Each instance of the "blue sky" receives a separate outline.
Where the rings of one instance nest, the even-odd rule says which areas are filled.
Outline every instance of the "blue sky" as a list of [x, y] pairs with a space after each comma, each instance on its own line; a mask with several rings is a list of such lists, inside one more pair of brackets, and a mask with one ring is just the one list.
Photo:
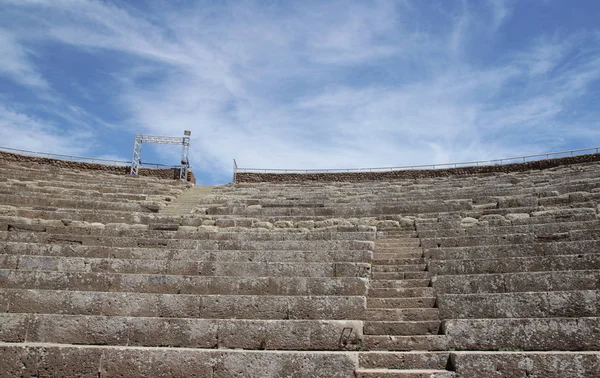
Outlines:
[[[186, 1], [0, 0], [0, 146], [130, 160], [135, 133], [180, 136], [184, 129], [192, 130], [191, 164], [203, 184], [230, 182], [233, 157], [241, 166], [268, 168], [357, 168], [489, 159], [600, 145], [600, 2], [595, 0], [441, 1]], [[180, 150], [174, 146], [144, 147], [143, 161], [177, 164]]]

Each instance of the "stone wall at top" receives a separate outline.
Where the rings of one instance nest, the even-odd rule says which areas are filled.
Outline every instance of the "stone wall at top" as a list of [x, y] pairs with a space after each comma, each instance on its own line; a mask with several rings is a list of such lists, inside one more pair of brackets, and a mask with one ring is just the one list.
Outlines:
[[[45, 165], [56, 168], [64, 168], [91, 171], [99, 171], [119, 175], [128, 175], [130, 171], [130, 166], [109, 165], [105, 164], [81, 162], [31, 156], [4, 152], [0, 152], [0, 161], [12, 161], [22, 163], [29, 163], [41, 165]], [[179, 179], [179, 168], [140, 168], [139, 175], [142, 176], [155, 177], [161, 179]]]
[[407, 179], [443, 177], [462, 175], [505, 173], [547, 169], [565, 165], [600, 161], [600, 153], [590, 154], [511, 164], [480, 166], [472, 166], [456, 168], [440, 169], [405, 170], [373, 172], [347, 172], [325, 173], [271, 173], [237, 172], [236, 177], [236, 183], [277, 182], [321, 181], [326, 182], [350, 182], [380, 180]]

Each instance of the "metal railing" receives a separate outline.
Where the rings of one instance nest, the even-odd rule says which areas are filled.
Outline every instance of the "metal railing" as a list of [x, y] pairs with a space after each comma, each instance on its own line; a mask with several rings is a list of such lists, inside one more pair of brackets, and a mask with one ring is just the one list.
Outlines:
[[432, 169], [455, 168], [473, 166], [480, 166], [499, 165], [544, 160], [557, 157], [573, 156], [600, 152], [600, 146], [596, 147], [570, 150], [538, 154], [488, 160], [461, 162], [435, 164], [415, 165], [384, 167], [360, 168], [336, 169], [276, 169], [254, 168], [247, 168], [239, 167], [234, 158], [234, 181], [235, 183], [237, 173], [241, 172], [258, 173], [333, 173], [356, 172], [363, 172], [367, 171], [372, 172], [403, 170], [426, 169]]
[[[127, 166], [131, 165], [131, 161], [117, 160], [87, 157], [74, 155], [55, 154], [44, 152], [40, 152], [4, 147], [0, 147], [0, 152], [16, 153], [24, 155], [70, 161], [81, 162], [99, 163], [102, 164], [121, 166]], [[152, 163], [143, 163], [141, 166], [155, 168], [178, 168], [178, 165], [171, 165]]]

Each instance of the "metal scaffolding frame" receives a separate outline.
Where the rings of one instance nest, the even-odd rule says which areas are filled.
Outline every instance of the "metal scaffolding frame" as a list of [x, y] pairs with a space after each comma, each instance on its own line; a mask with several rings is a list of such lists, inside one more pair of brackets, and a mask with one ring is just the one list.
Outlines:
[[186, 130], [184, 133], [185, 137], [175, 137], [159, 136], [140, 134], [136, 134], [135, 138], [130, 174], [138, 176], [139, 168], [142, 164], [141, 157], [142, 144], [145, 143], [161, 144], [178, 145], [182, 145], [180, 172], [180, 179], [188, 180], [187, 179], [189, 168], [189, 156], [190, 138], [191, 132]]

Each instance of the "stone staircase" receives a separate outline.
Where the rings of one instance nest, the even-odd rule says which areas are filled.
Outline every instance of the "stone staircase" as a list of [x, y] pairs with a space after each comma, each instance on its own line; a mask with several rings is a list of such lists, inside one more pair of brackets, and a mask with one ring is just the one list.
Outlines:
[[364, 343], [367, 350], [359, 353], [359, 366], [355, 375], [360, 378], [385, 377], [411, 378], [454, 377], [454, 373], [447, 370], [449, 355], [445, 336], [440, 334], [441, 322], [434, 294], [430, 285], [430, 274], [426, 269], [426, 264], [417, 234], [413, 231], [385, 231], [380, 233], [375, 245], [373, 257], [372, 280], [367, 299], [367, 315], [364, 325]]
[[190, 214], [202, 199], [211, 193], [213, 188], [212, 186], [195, 186], [190, 187], [166, 206], [161, 209], [160, 213], [164, 215], [179, 216]]

